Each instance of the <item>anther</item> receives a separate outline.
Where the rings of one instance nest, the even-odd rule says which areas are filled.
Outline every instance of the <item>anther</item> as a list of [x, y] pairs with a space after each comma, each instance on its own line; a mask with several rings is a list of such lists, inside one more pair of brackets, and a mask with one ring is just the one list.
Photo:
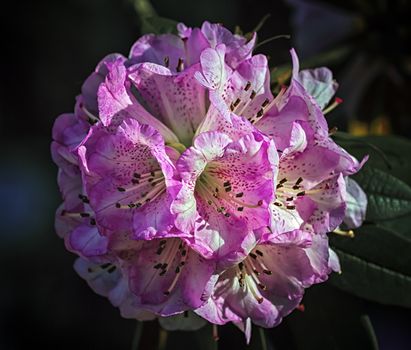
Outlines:
[[264, 269], [263, 272], [264, 273], [268, 275], [272, 275], [272, 271], [270, 270], [268, 270]]
[[255, 92], [257, 91], [253, 90], [252, 91], [250, 95], [250, 98], [251, 100], [255, 98], [257, 93]]
[[239, 192], [241, 193], [237, 193], [235, 196], [238, 198], [244, 197], [243, 196], [243, 192]]
[[93, 218], [91, 218], [90, 221], [90, 225], [95, 226], [96, 224], [96, 220]]
[[162, 265], [162, 263], [158, 263], [152, 267], [155, 269], [160, 269]]
[[244, 207], [238, 207], [237, 210], [241, 212], [244, 210]]
[[169, 56], [165, 56], [164, 59], [164, 63], [165, 67], [167, 67], [168, 69], [169, 65]]
[[226, 187], [225, 190], [226, 192], [230, 192], [232, 189], [232, 187], [230, 186]]
[[248, 91], [251, 87], [251, 83], [249, 80], [244, 88], [245, 91]]
[[139, 173], [134, 173], [133, 176], [138, 179], [142, 177], [141, 176]]
[[258, 206], [262, 206], [263, 204], [263, 200], [259, 200], [257, 203]]
[[267, 287], [264, 285], [260, 283], [258, 285], [259, 288], [265, 291], [266, 289], [267, 291]]
[[282, 204], [278, 202], [276, 202], [272, 203], [276, 206], [281, 207], [282, 205]]
[[89, 203], [89, 200], [87, 196], [80, 194], [78, 195], [80, 196], [78, 196], [80, 200], [82, 200], [83, 203]]
[[117, 190], [120, 192], [124, 192], [127, 190], [125, 188], [121, 187], [117, 187]]
[[298, 185], [303, 181], [302, 177], [299, 177], [296, 182], [295, 184]]
[[262, 257], [263, 255], [263, 253], [259, 250], [257, 249], [255, 252], [260, 256]]
[[182, 58], [179, 58], [178, 63], [176, 68], [177, 72], [181, 72], [184, 68], [184, 62]]
[[225, 181], [223, 184], [224, 187], [230, 186], [230, 181]]
[[285, 207], [290, 210], [294, 210], [296, 207], [293, 205], [289, 205]]
[[237, 98], [233, 104], [234, 107], [236, 107], [240, 104], [241, 100], [240, 98]]
[[264, 112], [264, 111], [262, 108], [257, 112], [256, 117], [259, 118], [262, 116], [263, 116]]
[[263, 101], [262, 106], [263, 108], [267, 106], [269, 103], [269, 99], [267, 98]]
[[117, 208], [121, 208], [121, 204], [120, 203], [116, 203], [115, 206]]
[[257, 259], [257, 255], [253, 253], [248, 254], [252, 257], [250, 258]]
[[165, 248], [161, 247], [157, 249], [156, 253], [157, 255], [161, 255], [164, 249]]
[[296, 194], [298, 195], [295, 196], [301, 197], [299, 196], [304, 196], [305, 195], [305, 191], [302, 191]]
[[85, 212], [81, 212], [83, 213], [80, 213], [80, 216], [84, 218], [86, 217], [90, 217], [90, 214]]
[[116, 269], [116, 265], [115, 267], [114, 265], [110, 267], [107, 271], [109, 274], [113, 273]]
[[280, 183], [278, 184], [283, 184], [287, 182], [288, 180], [285, 178], [284, 178], [278, 182]]

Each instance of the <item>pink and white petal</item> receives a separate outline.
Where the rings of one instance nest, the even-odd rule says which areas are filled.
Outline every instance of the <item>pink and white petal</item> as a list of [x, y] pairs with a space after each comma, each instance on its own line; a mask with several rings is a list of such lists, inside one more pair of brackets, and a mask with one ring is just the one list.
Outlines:
[[[290, 140], [292, 136], [292, 132], [294, 123], [301, 120], [306, 120], [309, 113], [309, 111], [303, 99], [297, 96], [292, 96], [280, 111], [274, 107], [259, 120], [255, 124], [256, 127], [264, 133], [274, 139], [278, 149], [283, 150], [290, 146]], [[305, 133], [310, 131], [304, 128]]]
[[92, 74], [86, 79], [81, 88], [81, 97], [82, 105], [86, 108], [88, 112], [94, 115], [98, 115], [98, 106], [97, 97], [99, 86], [104, 82], [106, 77], [109, 72], [106, 64], [109, 63], [109, 64], [117, 61], [121, 62], [125, 62], [126, 59], [120, 54], [109, 54], [101, 60], [97, 66]]
[[270, 229], [273, 234], [279, 234], [299, 229], [304, 221], [297, 211], [293, 210], [289, 210], [283, 207], [276, 206], [272, 203], [270, 206], [271, 217], [270, 220]]
[[255, 232], [248, 227], [248, 223], [242, 218], [233, 215], [226, 217], [201, 198], [197, 196], [197, 211], [199, 216], [195, 222], [193, 248], [203, 255], [207, 258], [217, 260], [219, 271], [239, 262], [246, 256], [255, 245], [258, 239]]
[[348, 177], [345, 178], [347, 195], [346, 205], [347, 203], [344, 220], [344, 224], [349, 228], [355, 228], [360, 227], [365, 219], [367, 204], [367, 197], [365, 193], [362, 189], [357, 182]]
[[186, 55], [185, 53], [183, 40], [177, 36], [172, 34], [164, 34], [160, 35], [148, 34], [143, 36], [135, 42], [131, 49], [129, 56], [130, 60], [130, 64], [142, 63], [147, 62], [165, 66], [168, 60], [167, 66], [175, 73], [177, 68], [179, 59], [184, 59]]
[[142, 64], [134, 67], [129, 75], [135, 86], [147, 105], [152, 114], [164, 122], [177, 135], [181, 142], [187, 145], [191, 145], [191, 140], [198, 126], [206, 114], [206, 102], [205, 89], [198, 83], [194, 77], [194, 73], [198, 70], [198, 66], [194, 65], [177, 75], [172, 75], [170, 71], [162, 67], [151, 64]]
[[[132, 290], [141, 300], [143, 307], [156, 313], [162, 316], [167, 316], [177, 314], [189, 309], [196, 308], [202, 305], [210, 293], [216, 279], [213, 275], [215, 270], [213, 262], [204, 260], [190, 249], [184, 248], [178, 250], [175, 248], [181, 245], [182, 241], [175, 238], [169, 238], [163, 247], [158, 241], [154, 240], [145, 242], [142, 246], [142, 249], [136, 254], [129, 267], [130, 285]], [[180, 264], [184, 260], [184, 265]]]
[[338, 273], [341, 273], [341, 268], [338, 256], [337, 255], [330, 247], [329, 249], [329, 260], [328, 264], [331, 270]]
[[312, 188], [321, 182], [333, 176], [336, 167], [339, 161], [339, 156], [334, 152], [322, 147], [313, 147], [307, 148], [304, 152], [288, 157], [282, 158], [279, 165], [279, 179], [285, 178], [290, 182], [294, 182], [301, 177], [303, 180], [301, 184], [306, 189], [310, 189]]
[[220, 101], [212, 101], [209, 107], [206, 115], [196, 132], [196, 136], [204, 132], [213, 131], [217, 131], [225, 134], [235, 141], [247, 134], [260, 131], [255, 127], [249, 121], [242, 117], [236, 115], [229, 111], [227, 104], [224, 100], [220, 99]]
[[127, 92], [126, 80], [127, 76], [127, 70], [124, 64], [124, 59], [118, 59], [114, 61], [106, 63], [108, 72], [105, 82], [100, 85], [98, 89], [98, 103], [100, 120], [101, 120], [104, 126], [108, 126], [110, 123], [113, 116], [131, 104], [130, 98]]
[[247, 43], [245, 38], [238, 35], [234, 35], [220, 24], [213, 24], [206, 21], [202, 24], [201, 31], [204, 35], [208, 41], [211, 48], [216, 48], [220, 44], [224, 44], [227, 48], [227, 62], [231, 67], [235, 68], [241, 61], [250, 57], [255, 44], [256, 37], [255, 33], [248, 43]]
[[[239, 65], [230, 77], [228, 84], [224, 92], [224, 98], [229, 105], [239, 99], [239, 104], [234, 108], [234, 113], [250, 120], [261, 110], [263, 105], [266, 106], [268, 102], [274, 100], [270, 89], [269, 74], [267, 59], [264, 55], [255, 55], [239, 64]], [[250, 98], [251, 94], [255, 95], [252, 99]]]
[[202, 51], [200, 58], [201, 72], [196, 72], [194, 76], [201, 84], [211, 90], [218, 90], [222, 89], [225, 85], [228, 78], [230, 71], [228, 67], [226, 67], [225, 60], [225, 53], [226, 47], [222, 43], [214, 48], [209, 48]]
[[77, 273], [85, 280], [92, 289], [96, 293], [105, 297], [108, 297], [110, 292], [115, 288], [123, 277], [120, 270], [109, 260], [107, 260], [103, 263], [99, 264], [92, 262], [83, 258], [77, 258], [74, 264], [74, 268]]
[[208, 41], [204, 35], [199, 28], [188, 29], [188, 28], [180, 31], [180, 36], [182, 36], [184, 41], [186, 57], [186, 65], [190, 66], [199, 62], [200, 62], [201, 53], [206, 49], [210, 47], [210, 45]]
[[108, 251], [108, 238], [100, 234], [96, 226], [88, 223], [84, 223], [77, 226], [70, 234], [65, 241], [66, 245], [66, 248], [70, 251], [74, 252], [83, 257], [88, 258], [105, 255]]
[[346, 207], [346, 191], [345, 182], [342, 174], [326, 180], [311, 189], [309, 196], [305, 196], [297, 202], [297, 210], [305, 217], [308, 215], [302, 213], [302, 207], [310, 206], [312, 211], [307, 220], [308, 223], [312, 225], [316, 233], [322, 233], [331, 232], [340, 225], [344, 218]]
[[325, 67], [319, 67], [321, 68], [303, 70], [299, 72], [298, 76], [298, 80], [309, 94], [314, 98], [321, 109], [323, 109], [329, 103], [331, 99], [334, 95], [338, 87], [338, 85], [334, 79], [331, 70]]

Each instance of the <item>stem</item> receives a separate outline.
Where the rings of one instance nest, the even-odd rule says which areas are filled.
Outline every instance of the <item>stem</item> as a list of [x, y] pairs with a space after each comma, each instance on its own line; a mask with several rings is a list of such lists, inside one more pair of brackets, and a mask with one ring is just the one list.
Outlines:
[[165, 350], [167, 345], [167, 341], [168, 335], [167, 331], [160, 327], [159, 331], [159, 335], [158, 350]]
[[143, 329], [143, 322], [139, 321], [137, 321], [137, 322], [133, 338], [132, 342], [132, 346], [131, 349], [133, 350], [137, 350], [139, 349], [139, 345]]
[[262, 350], [268, 350], [267, 345], [267, 343], [265, 333], [263, 328], [259, 327], [259, 330], [261, 342], [261, 346]]
[[213, 324], [212, 327], [212, 337], [211, 350], [218, 350], [218, 342], [219, 338], [218, 331], [218, 326], [215, 324]]
[[149, 0], [131, 0], [131, 2], [133, 5], [135, 9], [135, 10], [139, 16], [151, 17], [156, 15], [156, 13], [154, 9]]

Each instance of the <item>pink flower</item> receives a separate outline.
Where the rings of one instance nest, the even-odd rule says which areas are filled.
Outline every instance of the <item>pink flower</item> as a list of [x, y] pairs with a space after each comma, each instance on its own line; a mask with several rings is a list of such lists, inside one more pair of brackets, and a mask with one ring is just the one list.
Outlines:
[[[200, 29], [178, 25], [179, 35], [145, 35], [134, 44], [128, 58], [116, 54], [107, 56], [84, 83], [73, 114], [63, 114], [56, 121], [53, 130], [52, 156], [59, 169], [58, 181], [64, 201], [56, 213], [56, 229], [69, 250], [80, 256], [75, 265], [76, 270], [96, 292], [107, 297], [125, 317], [144, 319], [174, 316], [167, 321], [181, 322], [178, 315], [186, 311], [192, 311], [214, 324], [234, 322], [250, 337], [251, 323], [266, 327], [274, 327], [298, 305], [306, 287], [326, 280], [332, 270], [339, 271], [338, 257], [329, 248], [326, 233], [337, 228], [343, 221], [358, 226], [364, 218], [365, 201], [346, 205], [355, 188], [346, 178], [360, 169], [363, 165], [331, 140], [322, 109], [327, 105], [336, 88], [330, 71], [324, 69], [298, 72], [298, 59], [292, 50], [294, 69], [291, 84], [275, 97], [271, 94], [267, 58], [263, 55], [252, 55], [255, 37], [248, 41], [219, 25], [205, 22]], [[346, 182], [352, 190], [347, 196]]]

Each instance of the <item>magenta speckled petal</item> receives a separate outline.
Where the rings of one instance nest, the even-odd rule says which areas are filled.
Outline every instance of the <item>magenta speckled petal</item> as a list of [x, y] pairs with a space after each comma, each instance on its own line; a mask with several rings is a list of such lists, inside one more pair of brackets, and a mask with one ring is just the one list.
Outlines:
[[[157, 233], [161, 234], [173, 228], [173, 217], [168, 208], [170, 194], [167, 189], [167, 185], [174, 186], [174, 166], [165, 151], [164, 141], [161, 135], [148, 125], [142, 125], [133, 119], [125, 119], [114, 134], [97, 135], [98, 140], [94, 140], [92, 135], [85, 145], [86, 155], [83, 166], [87, 168], [90, 174], [85, 178], [91, 206], [95, 211], [98, 224], [102, 229], [109, 232], [121, 229], [133, 229], [136, 238], [141, 237], [154, 237]], [[133, 216], [144, 216], [145, 220], [134, 220]]]
[[172, 210], [176, 215], [176, 226], [183, 231], [193, 232], [196, 239], [206, 243], [218, 258], [222, 260], [236, 261], [245, 251], [236, 251], [236, 246], [241, 246], [255, 230], [269, 223], [269, 214], [268, 205], [271, 201], [274, 193], [274, 177], [277, 170], [278, 160], [274, 145], [258, 134], [247, 135], [237, 141], [233, 141], [226, 135], [219, 132], [207, 132], [199, 135], [195, 140], [193, 146], [183, 153], [177, 164], [183, 183], [182, 190], [177, 196], [172, 206]]

